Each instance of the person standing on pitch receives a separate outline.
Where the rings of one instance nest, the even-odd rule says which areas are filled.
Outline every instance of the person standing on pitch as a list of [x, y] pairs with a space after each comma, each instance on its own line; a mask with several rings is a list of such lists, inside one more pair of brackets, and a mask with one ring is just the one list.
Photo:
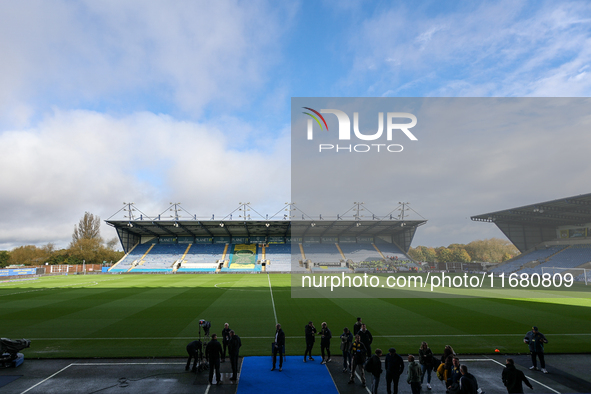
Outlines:
[[366, 386], [364, 364], [367, 354], [365, 347], [361, 341], [359, 335], [356, 335], [351, 350], [353, 361], [350, 378], [348, 384], [354, 384], [355, 373], [358, 366], [360, 369], [360, 373], [362, 385], [364, 387]]
[[506, 361], [506, 366], [502, 373], [502, 379], [503, 383], [507, 389], [508, 393], [524, 393], [523, 389], [522, 382], [526, 384], [529, 388], [533, 390], [533, 386], [531, 384], [525, 376], [523, 372], [517, 369], [514, 364], [514, 360], [509, 357]]
[[343, 358], [343, 373], [346, 373], [348, 369], [350, 371], [352, 366], [351, 363], [352, 362], [351, 355], [351, 349], [353, 342], [353, 336], [347, 327], [345, 327], [343, 333], [340, 337], [341, 341], [340, 349], [342, 350]]
[[355, 324], [354, 322], [353, 331], [353, 336], [355, 337], [360, 329], [363, 323], [362, 324], [362, 319], [361, 317], [357, 317], [357, 320]]
[[284, 352], [285, 342], [285, 335], [282, 329], [280, 324], [276, 324], [275, 340], [273, 344], [273, 365], [271, 371], [275, 370], [277, 354], [279, 354], [279, 371], [282, 371], [283, 356]]
[[224, 327], [222, 330], [222, 336], [223, 352], [221, 360], [221, 362], [225, 362], [226, 352], [230, 338], [229, 333], [231, 330], [228, 323], [224, 323]]
[[413, 355], [409, 355], [408, 358], [409, 365], [408, 366], [407, 379], [407, 383], [409, 383], [411, 387], [412, 394], [420, 394], [421, 388], [420, 377], [421, 373], [421, 369], [419, 364], [415, 362], [415, 359]]
[[536, 356], [539, 358], [540, 362], [541, 371], [545, 374], [549, 372], [545, 369], [544, 348], [544, 343], [548, 343], [548, 341], [544, 335], [538, 331], [538, 329], [535, 325], [530, 332], [526, 333], [524, 339], [524, 343], [528, 344], [531, 355], [532, 365], [529, 370], [538, 370]]
[[419, 352], [419, 363], [421, 366], [422, 371], [421, 376], [421, 386], [423, 383], [425, 374], [427, 374], [427, 389], [431, 390], [432, 388], [430, 384], [431, 380], [431, 373], [433, 369], [433, 365], [434, 357], [432, 352], [427, 343], [423, 341], [420, 347]]
[[392, 394], [391, 387], [393, 383], [393, 394], [398, 394], [399, 377], [403, 373], [404, 369], [404, 363], [402, 357], [396, 353], [396, 348], [390, 348], [388, 353], [385, 358], [386, 382], [387, 394]]
[[[325, 321], [321, 325], [321, 329], [320, 333], [321, 337], [321, 354], [322, 360], [321, 365], [331, 361], [330, 345], [330, 341], [332, 337], [332, 334]], [[327, 358], [325, 362], [325, 349], [327, 354]]]
[[231, 365], [232, 372], [232, 376], [229, 380], [237, 380], [238, 360], [239, 354], [239, 350], [241, 346], [241, 341], [239, 336], [235, 335], [234, 330], [230, 330], [229, 334], [228, 349]]
[[303, 361], [306, 362], [306, 356], [308, 356], [310, 361], [314, 361], [314, 360], [311, 353], [312, 353], [312, 349], [315, 341], [315, 335], [317, 332], [316, 328], [313, 326], [313, 322], [309, 320], [309, 322], [305, 327], [305, 332], [306, 348]]
[[217, 335], [212, 333], [211, 339], [207, 344], [205, 353], [209, 363], [209, 384], [212, 384], [214, 369], [216, 373], [216, 380], [218, 386], [222, 384], [221, 378], [220, 367], [220, 358], [222, 355], [222, 348], [221, 344], [217, 340]]

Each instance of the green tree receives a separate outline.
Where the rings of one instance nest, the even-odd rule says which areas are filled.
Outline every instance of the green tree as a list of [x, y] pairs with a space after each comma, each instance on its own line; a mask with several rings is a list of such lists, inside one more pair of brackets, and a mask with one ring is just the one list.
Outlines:
[[45, 260], [48, 256], [48, 248], [44, 247], [43, 248], [39, 248], [33, 245], [24, 245], [26, 246], [21, 246], [14, 249], [10, 252], [10, 256], [8, 262], [9, 264], [18, 265], [44, 265]]
[[434, 248], [424, 247], [422, 247], [422, 251], [424, 256], [425, 256], [425, 261], [431, 263], [435, 263], [437, 258], [437, 254]]
[[452, 262], [453, 260], [453, 253], [450, 249], [443, 247], [441, 247], [436, 249], [437, 253], [437, 258], [438, 262]]
[[470, 256], [464, 248], [457, 248], [453, 250], [452, 257], [452, 261], [456, 262], [467, 263], [471, 261], [471, 257]]
[[465, 245], [465, 249], [472, 258], [472, 261], [489, 262], [501, 262], [506, 254], [511, 256], [515, 256], [519, 254], [519, 252], [516, 247], [507, 240], [503, 240], [496, 238], [490, 238], [492, 239], [481, 240], [477, 240]]
[[8, 262], [10, 257], [10, 253], [7, 251], [0, 251], [0, 268], [2, 268], [8, 266]]
[[421, 248], [410, 248], [408, 253], [411, 258], [416, 261], [425, 261], [425, 257], [423, 253]]

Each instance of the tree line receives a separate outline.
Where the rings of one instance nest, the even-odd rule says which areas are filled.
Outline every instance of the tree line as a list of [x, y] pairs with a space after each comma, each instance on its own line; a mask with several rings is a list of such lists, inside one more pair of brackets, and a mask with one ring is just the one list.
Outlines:
[[61, 249], [57, 249], [52, 242], [40, 247], [33, 245], [28, 245], [17, 247], [10, 251], [0, 251], [0, 267], [5, 267], [9, 265], [18, 265], [35, 266], [49, 264], [66, 264], [70, 265], [86, 263], [91, 264], [114, 263], [123, 257], [124, 252], [115, 250], [117, 243], [117, 238], [106, 241], [100, 236], [100, 218], [86, 211], [84, 216], [75, 227], [72, 236], [72, 240], [67, 248]]
[[520, 253], [516, 247], [508, 241], [496, 238], [472, 241], [468, 244], [451, 244], [447, 247], [440, 246], [436, 248], [423, 246], [411, 247], [408, 254], [415, 260], [419, 261], [432, 263], [441, 262], [459, 262], [463, 263], [474, 262], [487, 262], [498, 263], [506, 261], [516, 256]]

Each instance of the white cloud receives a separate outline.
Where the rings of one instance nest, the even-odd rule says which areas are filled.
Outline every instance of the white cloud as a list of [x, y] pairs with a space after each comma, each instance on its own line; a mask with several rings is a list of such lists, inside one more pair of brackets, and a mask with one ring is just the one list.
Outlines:
[[[591, 92], [591, 77], [578, 70], [591, 62], [591, 32], [586, 21], [591, 17], [591, 5], [583, 2], [520, 2], [503, 1], [477, 5], [466, 3], [428, 17], [419, 9], [410, 9], [398, 4], [366, 20], [351, 39], [351, 46], [356, 63], [347, 79], [351, 81], [372, 81], [366, 92], [378, 96], [386, 92], [395, 92], [400, 96], [577, 96], [588, 96]], [[373, 69], [367, 68], [368, 63], [374, 65]], [[377, 85], [382, 91], [375, 91]]]
[[[0, 158], [0, 184], [4, 185], [0, 194], [0, 214], [3, 219], [0, 225], [0, 248], [9, 248], [19, 244], [55, 242], [63, 246], [69, 241], [73, 227], [86, 210], [106, 219], [121, 207], [121, 203], [133, 201], [148, 215], [156, 215], [165, 209], [170, 201], [181, 202], [186, 209], [197, 215], [226, 214], [239, 204], [237, 198], [249, 200], [259, 212], [272, 214], [289, 199], [290, 181], [290, 147], [287, 131], [283, 130], [276, 140], [262, 143], [254, 149], [241, 152], [216, 126], [175, 120], [167, 116], [143, 112], [117, 118], [90, 111], [57, 111], [34, 128], [0, 133], [0, 144], [3, 148], [3, 154]], [[116, 235], [105, 226], [103, 235], [109, 238]]]
[[14, 116], [14, 110], [26, 106], [36, 106], [38, 110], [54, 103], [65, 103], [67, 108], [79, 108], [80, 103], [109, 106], [146, 104], [141, 102], [126, 102], [126, 95], [146, 95], [150, 101], [161, 101], [194, 115], [199, 115], [208, 104], [216, 103], [225, 107], [234, 107], [247, 102], [266, 80], [266, 71], [277, 61], [279, 39], [290, 24], [290, 8], [272, 7], [263, 1], [247, 2], [227, 0], [212, 2], [94, 2], [44, 1], [0, 3], [0, 90], [0, 117], [10, 124], [22, 125], [27, 114], [22, 111]]

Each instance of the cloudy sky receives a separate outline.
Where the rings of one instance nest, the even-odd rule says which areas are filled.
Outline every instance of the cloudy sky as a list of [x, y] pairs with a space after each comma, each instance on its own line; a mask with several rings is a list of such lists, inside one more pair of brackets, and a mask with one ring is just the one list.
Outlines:
[[[292, 97], [588, 97], [591, 91], [591, 5], [585, 2], [412, 2], [283, 2], [247, 1], [185, 2], [1, 1], [0, 6], [0, 122], [0, 249], [52, 242], [66, 247], [76, 223], [86, 210], [106, 219], [121, 208], [123, 202], [133, 202], [146, 214], [159, 214], [172, 202], [180, 202], [189, 212], [205, 217], [226, 215], [241, 202], [249, 201], [258, 212], [273, 214], [291, 199], [290, 103]], [[442, 207], [465, 196], [461, 188], [427, 190], [423, 186], [408, 197], [414, 208], [431, 222], [417, 233], [414, 243], [435, 246], [500, 235], [493, 226], [479, 223], [475, 230], [464, 231], [465, 216], [453, 224], [458, 233], [440, 227]], [[474, 206], [474, 214], [587, 192], [585, 181], [570, 180], [555, 187], [531, 188], [531, 192], [500, 193], [481, 206]], [[589, 159], [578, 151], [591, 143], [583, 137], [574, 153], [564, 152], [586, 176]], [[104, 225], [103, 237], [115, 237], [114, 231]], [[508, 155], [505, 160], [517, 160], [517, 155]], [[440, 198], [418, 198], [438, 194]]]

